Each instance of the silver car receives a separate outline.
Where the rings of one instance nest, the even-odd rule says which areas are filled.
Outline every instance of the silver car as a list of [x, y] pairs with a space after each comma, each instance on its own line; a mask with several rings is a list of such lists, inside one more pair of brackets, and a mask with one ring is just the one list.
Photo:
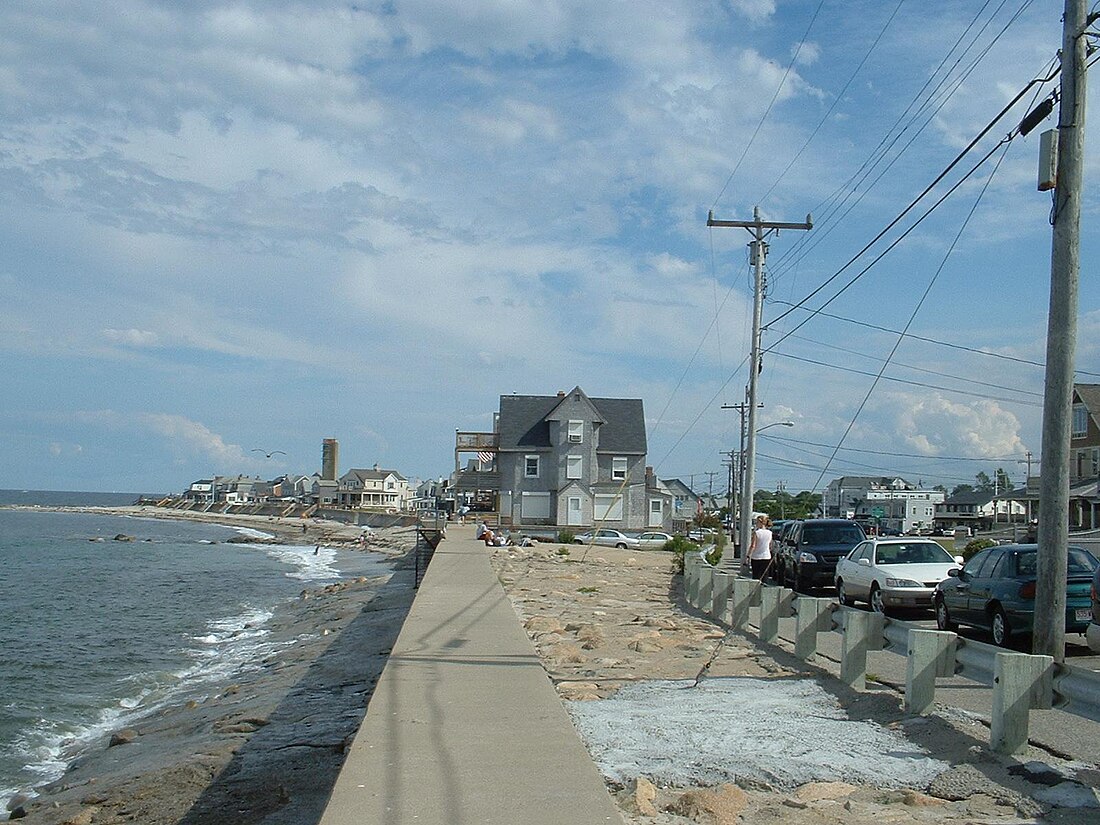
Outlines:
[[659, 550], [663, 548], [666, 543], [672, 540], [672, 536], [664, 532], [653, 531], [641, 533], [637, 537], [639, 549], [652, 550]]
[[868, 602], [874, 611], [884, 613], [891, 608], [931, 608], [934, 589], [938, 583], [948, 578], [948, 571], [962, 566], [962, 557], [954, 557], [939, 544], [929, 539], [901, 537], [870, 539], [855, 546], [847, 556], [839, 560], [835, 574], [835, 582], [839, 601], [845, 605], [853, 605], [857, 599]]
[[601, 528], [599, 529], [585, 532], [574, 537], [574, 543], [587, 545], [591, 544], [614, 547], [625, 549], [639, 549], [639, 540], [620, 531], [613, 529]]

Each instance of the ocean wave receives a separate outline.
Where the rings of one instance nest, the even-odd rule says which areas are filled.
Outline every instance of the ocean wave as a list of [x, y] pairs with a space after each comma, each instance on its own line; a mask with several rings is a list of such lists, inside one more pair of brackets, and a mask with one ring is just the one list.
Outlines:
[[271, 632], [267, 624], [274, 615], [269, 609], [250, 607], [240, 614], [212, 619], [206, 623], [206, 632], [189, 638], [190, 644], [179, 652], [192, 663], [171, 672], [151, 671], [128, 674], [120, 679], [121, 695], [103, 698], [106, 705], [93, 712], [89, 721], [52, 718], [41, 718], [21, 731], [5, 750], [4, 756], [16, 757], [33, 780], [26, 787], [0, 787], [0, 810], [16, 794], [34, 795], [33, 787], [56, 780], [62, 776], [72, 760], [114, 732], [149, 717], [167, 707], [180, 704], [187, 700], [204, 698], [213, 686], [225, 684], [244, 673], [258, 669], [262, 660], [296, 642], [268, 640]]
[[247, 527], [236, 525], [221, 525], [229, 528], [246, 537], [268, 540], [276, 538], [275, 534], [270, 533]]
[[303, 581], [318, 581], [340, 579], [343, 575], [334, 565], [337, 558], [337, 550], [323, 546], [270, 545], [265, 547], [269, 556], [297, 568], [284, 574], [288, 577]]

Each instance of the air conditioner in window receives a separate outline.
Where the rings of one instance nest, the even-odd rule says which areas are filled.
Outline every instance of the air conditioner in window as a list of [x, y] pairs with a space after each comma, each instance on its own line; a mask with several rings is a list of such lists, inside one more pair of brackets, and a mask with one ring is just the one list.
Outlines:
[[581, 443], [582, 439], [582, 436], [578, 434], [570, 434], [568, 438], [570, 443]]

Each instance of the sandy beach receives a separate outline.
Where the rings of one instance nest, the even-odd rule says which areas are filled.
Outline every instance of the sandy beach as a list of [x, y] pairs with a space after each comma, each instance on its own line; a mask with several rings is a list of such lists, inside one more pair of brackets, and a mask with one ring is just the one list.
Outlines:
[[[630, 825], [724, 825], [740, 822], [804, 825], [913, 825], [917, 823], [1062, 824], [1100, 822], [1100, 808], [1082, 807], [1095, 798], [1100, 770], [1035, 748], [1017, 758], [998, 757], [988, 750], [988, 730], [972, 718], [943, 712], [927, 717], [907, 716], [898, 693], [883, 684], [852, 692], [821, 667], [803, 663], [781, 648], [758, 649], [751, 638], [725, 631], [685, 605], [669, 554], [548, 544], [494, 549], [492, 563], [547, 672], [583, 734], [587, 711], [613, 710], [633, 690], [672, 685], [676, 696], [715, 702], [685, 715], [659, 711], [675, 729], [671, 735], [648, 731], [638, 753], [664, 764], [659, 771], [621, 770], [603, 742], [587, 741], [624, 818]], [[352, 578], [328, 587], [310, 589], [272, 620], [276, 633], [296, 643], [212, 695], [151, 717], [76, 762], [64, 777], [26, 804], [26, 823], [89, 825], [129, 822], [194, 825], [317, 822], [413, 596], [410, 570], [399, 567], [388, 580]], [[715, 779], [726, 754], [707, 754], [704, 734], [719, 717], [753, 717], [759, 728], [737, 739], [739, 765]], [[927, 777], [877, 774], [869, 730], [896, 751], [942, 761]], [[784, 735], [803, 742], [805, 773], [768, 766]], [[718, 689], [739, 678], [765, 688], [762, 704], [736, 707]], [[311, 522], [306, 531], [307, 540], [358, 543], [359, 528]], [[302, 544], [300, 524], [260, 526], [253, 518], [244, 524]], [[780, 687], [816, 691], [815, 706], [782, 703]], [[396, 556], [409, 535], [378, 532], [373, 540]], [[845, 770], [829, 763], [833, 753], [866, 757]], [[815, 743], [813, 721], [818, 715], [834, 727]], [[863, 724], [850, 742], [835, 732]], [[765, 714], [786, 713], [785, 725]]]

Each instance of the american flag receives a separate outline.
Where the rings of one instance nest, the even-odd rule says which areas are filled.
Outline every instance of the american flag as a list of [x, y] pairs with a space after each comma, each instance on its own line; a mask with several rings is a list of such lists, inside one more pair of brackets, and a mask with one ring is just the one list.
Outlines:
[[482, 464], [491, 464], [494, 458], [494, 454], [492, 452], [480, 451], [477, 454], [478, 461]]

